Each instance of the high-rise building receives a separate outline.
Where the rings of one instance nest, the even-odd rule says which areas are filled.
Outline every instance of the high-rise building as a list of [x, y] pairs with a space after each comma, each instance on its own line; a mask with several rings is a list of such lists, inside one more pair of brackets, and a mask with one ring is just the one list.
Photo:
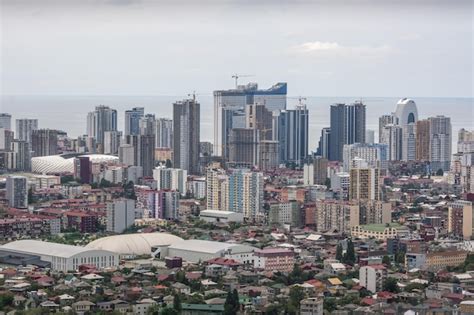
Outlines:
[[366, 132], [366, 143], [369, 144], [374, 144], [375, 142], [375, 132], [376, 131], [372, 130], [367, 129]]
[[350, 171], [350, 176], [349, 199], [352, 200], [356, 199], [363, 200], [380, 200], [380, 172], [378, 168], [352, 168]]
[[322, 129], [318, 145], [317, 154], [319, 156], [321, 156], [327, 159], [329, 158], [330, 139], [331, 129], [327, 127]]
[[392, 210], [391, 203], [389, 203], [377, 200], [359, 200], [359, 225], [376, 224], [386, 224], [391, 222], [391, 214]]
[[451, 121], [449, 117], [443, 116], [437, 116], [428, 118], [430, 125], [430, 153], [431, 169], [436, 172], [439, 170], [448, 171], [450, 167], [452, 144], [452, 132]]
[[416, 104], [412, 99], [403, 98], [397, 103], [397, 107], [395, 113], [397, 120], [398, 125], [402, 128], [402, 155], [401, 159], [404, 161], [410, 161], [415, 160], [416, 156], [416, 123], [418, 120], [418, 113]]
[[32, 131], [32, 144], [31, 149], [34, 157], [43, 156], [56, 155], [57, 153], [58, 131], [49, 129], [38, 129]]
[[400, 161], [402, 158], [403, 131], [402, 127], [398, 125], [388, 124], [383, 128], [382, 133], [382, 137], [380, 143], [387, 145], [388, 149], [388, 159], [391, 161]]
[[199, 154], [200, 132], [200, 104], [194, 99], [188, 99], [186, 100], [177, 102], [173, 104], [173, 139], [174, 137], [173, 146], [174, 153], [173, 158], [173, 167], [187, 170], [190, 175], [199, 174]]
[[279, 141], [264, 140], [260, 140], [258, 144], [258, 155], [257, 166], [259, 170], [268, 170], [278, 168], [280, 163], [279, 156]]
[[14, 139], [14, 135], [13, 131], [10, 130], [5, 128], [0, 128], [0, 151], [10, 151], [12, 142]]
[[28, 208], [28, 187], [27, 178], [22, 176], [8, 176], [6, 180], [6, 198], [8, 199], [8, 203], [9, 207], [16, 208]]
[[131, 144], [123, 143], [125, 144], [121, 144], [118, 151], [120, 164], [121, 163], [129, 166], [131, 165], [135, 165], [135, 149], [133, 145]]
[[379, 123], [378, 142], [381, 143], [382, 141], [383, 136], [382, 134], [384, 127], [388, 125], [394, 125], [398, 124], [398, 121], [396, 116], [395, 113], [390, 114], [382, 115], [383, 116], [379, 117]]
[[129, 199], [114, 199], [116, 200], [107, 203], [107, 207], [106, 211], [107, 217], [107, 226], [106, 228], [107, 232], [117, 233], [121, 233], [134, 224], [135, 218], [135, 200]]
[[[153, 169], [155, 165], [154, 143], [155, 139], [154, 135], [126, 135], [125, 138], [125, 143], [133, 146], [133, 165], [137, 166], [141, 166], [143, 169], [143, 176], [148, 177], [153, 176]], [[130, 153], [129, 148], [123, 148], [121, 153], [124, 153], [123, 149], [129, 153]]]
[[217, 164], [210, 164], [206, 170], [206, 205], [207, 209], [216, 210], [220, 210], [227, 211], [228, 207], [228, 176], [224, 170]]
[[355, 203], [350, 203], [345, 201], [327, 200], [317, 200], [315, 209], [316, 229], [319, 232], [328, 232], [349, 233], [351, 227], [359, 225], [359, 206]]
[[182, 196], [186, 195], [187, 179], [187, 172], [186, 170], [171, 168], [167, 168], [164, 166], [158, 166], [153, 171], [153, 177], [157, 184], [157, 190], [172, 190], [180, 192]]
[[350, 170], [350, 164], [353, 159], [357, 157], [365, 160], [370, 167], [385, 169], [387, 169], [388, 165], [388, 156], [389, 158], [388, 146], [385, 144], [368, 144], [354, 143], [356, 144], [344, 145], [343, 152], [343, 168], [346, 173]]
[[430, 161], [430, 120], [420, 120], [416, 122], [416, 147], [415, 156], [417, 161]]
[[460, 237], [466, 240], [471, 240], [474, 233], [474, 223], [473, 206], [471, 201], [458, 200], [449, 204], [448, 213], [448, 231], [451, 235], [456, 237]]
[[253, 104], [249, 104], [245, 106], [246, 112], [246, 128], [251, 129], [255, 129], [259, 131], [261, 141], [262, 140], [272, 140], [273, 130], [273, 116], [272, 111], [268, 110], [264, 104], [255, 103]]
[[317, 185], [325, 185], [328, 177], [328, 173], [327, 169], [328, 165], [328, 161], [325, 157], [317, 156], [313, 158], [313, 183]]
[[151, 114], [146, 114], [146, 115], [142, 117], [139, 121], [139, 127], [141, 136], [142, 135], [155, 135], [156, 133], [156, 120], [155, 115]]
[[156, 197], [157, 208], [156, 206], [155, 218], [170, 220], [178, 220], [179, 198], [180, 195], [179, 192], [170, 190], [158, 190]]
[[26, 142], [31, 143], [31, 137], [33, 130], [37, 130], [38, 128], [38, 120], [36, 119], [29, 119], [23, 118], [25, 119], [17, 119], [16, 122], [16, 138], [23, 141], [28, 141]]
[[89, 157], [85, 156], [79, 156], [74, 159], [74, 177], [82, 184], [88, 184], [92, 183], [93, 179], [92, 170], [92, 162]]
[[331, 105], [330, 119], [331, 125], [330, 143], [331, 141], [329, 152], [329, 160], [336, 161], [342, 161], [343, 149], [344, 144], [365, 143], [366, 121], [366, 108], [364, 104], [358, 102], [350, 105], [344, 104], [337, 104]]
[[30, 145], [28, 142], [20, 140], [13, 140], [12, 143], [13, 158], [12, 165], [12, 169], [19, 171], [31, 171], [31, 158]]
[[144, 108], [142, 107], [135, 107], [130, 110], [126, 110], [125, 113], [125, 129], [124, 134], [125, 136], [130, 135], [138, 135], [140, 132], [139, 122], [140, 120], [144, 115]]
[[7, 113], [0, 113], [0, 128], [5, 128], [3, 129], [11, 130], [11, 115]]
[[104, 133], [104, 154], [114, 155], [118, 154], [118, 151], [121, 144], [122, 135], [122, 131], [107, 131], [105, 132]]
[[253, 220], [258, 220], [262, 219], [263, 213], [263, 174], [258, 172], [254, 172], [242, 169], [233, 169], [228, 178], [228, 211], [243, 213], [244, 217]]
[[277, 224], [279, 225], [288, 224], [292, 227], [300, 227], [302, 224], [302, 213], [300, 205], [295, 201], [288, 201], [290, 202], [279, 203], [270, 205], [268, 217], [268, 221], [270, 225]]
[[309, 117], [308, 110], [304, 104], [298, 104], [295, 109], [281, 111], [278, 120], [278, 140], [280, 144], [280, 163], [294, 163], [300, 166], [308, 156], [309, 124], [308, 126]]
[[[474, 141], [474, 131], [470, 131], [463, 128], [461, 128], [458, 133], [458, 142], [470, 142]], [[459, 150], [458, 151], [459, 153]]]
[[96, 139], [96, 143], [103, 146], [104, 142], [104, 135], [105, 131], [117, 131], [117, 111], [107, 106], [101, 105], [95, 107], [94, 111], [88, 113], [87, 120], [87, 135]]
[[229, 135], [229, 131], [234, 128], [245, 128], [239, 122], [242, 117], [242, 112], [248, 104], [265, 104], [266, 108], [271, 111], [283, 110], [286, 109], [286, 105], [287, 83], [279, 83], [266, 90], [259, 90], [257, 83], [249, 83], [251, 84], [237, 86], [236, 89], [214, 91], [214, 155], [223, 157], [226, 160], [227, 143]]
[[241, 128], [235, 128], [230, 131], [228, 140], [229, 156], [228, 161], [228, 165], [232, 167], [245, 167], [250, 168], [256, 165], [258, 160], [258, 155], [260, 139], [260, 133], [257, 129]]
[[156, 148], [172, 148], [173, 146], [173, 122], [171, 119], [163, 118], [158, 118], [156, 121], [156, 133], [155, 131], [156, 139]]

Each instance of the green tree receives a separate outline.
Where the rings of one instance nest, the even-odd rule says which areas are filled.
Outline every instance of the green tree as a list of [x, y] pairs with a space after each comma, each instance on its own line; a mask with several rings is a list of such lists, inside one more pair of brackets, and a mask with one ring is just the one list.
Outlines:
[[175, 310], [179, 313], [181, 312], [182, 308], [181, 299], [179, 294], [177, 294], [174, 296], [173, 305], [174, 310]]
[[305, 296], [303, 288], [299, 286], [295, 286], [291, 288], [289, 294], [289, 304], [293, 305], [298, 311], [299, 309], [301, 300], [303, 300]]
[[239, 310], [240, 306], [238, 293], [236, 289], [235, 288], [232, 292], [228, 292], [224, 306], [224, 314], [227, 315], [236, 315]]
[[180, 313], [172, 308], [167, 307], [165, 308], [161, 311], [161, 315], [177, 315]]
[[14, 298], [13, 294], [9, 293], [4, 293], [0, 295], [0, 310], [2, 310], [6, 307], [11, 306], [13, 303]]
[[384, 255], [382, 259], [382, 263], [387, 266], [390, 267], [391, 265], [391, 261], [389, 257], [390, 256]]
[[281, 312], [280, 311], [281, 306], [277, 304], [270, 304], [270, 305], [266, 307], [264, 314], [267, 315], [277, 315]]
[[399, 290], [397, 283], [397, 279], [392, 277], [389, 277], [384, 281], [383, 286], [383, 290], [395, 293], [397, 293]]
[[343, 251], [342, 244], [338, 243], [336, 250], [336, 259], [340, 261], [340, 263], [343, 259]]
[[149, 307], [147, 311], [147, 314], [150, 315], [159, 315], [160, 313], [160, 307], [158, 305], [154, 305], [150, 307]]
[[355, 252], [354, 245], [351, 239], [349, 239], [347, 243], [347, 250], [344, 256], [343, 261], [345, 263], [352, 265], [356, 262]]

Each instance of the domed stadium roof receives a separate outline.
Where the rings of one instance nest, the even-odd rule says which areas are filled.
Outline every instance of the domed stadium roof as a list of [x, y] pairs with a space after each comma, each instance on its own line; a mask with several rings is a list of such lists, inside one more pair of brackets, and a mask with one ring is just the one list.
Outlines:
[[92, 163], [118, 162], [118, 157], [110, 155], [96, 154], [83, 155], [77, 154], [67, 154], [63, 155], [57, 155], [34, 157], [31, 160], [32, 172], [37, 173], [53, 174], [62, 173], [74, 173], [74, 158], [79, 157], [88, 157]]
[[121, 254], [143, 255], [151, 254], [151, 248], [155, 246], [160, 246], [171, 245], [183, 241], [183, 239], [174, 235], [166, 233], [137, 233], [135, 234], [125, 234], [106, 237], [95, 240], [86, 245], [86, 248], [101, 250], [106, 250]]

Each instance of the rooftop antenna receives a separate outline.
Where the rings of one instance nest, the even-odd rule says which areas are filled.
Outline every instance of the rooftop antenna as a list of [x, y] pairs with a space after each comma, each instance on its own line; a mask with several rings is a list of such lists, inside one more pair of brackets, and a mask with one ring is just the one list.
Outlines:
[[237, 90], [238, 86], [238, 79], [241, 77], [251, 77], [255, 75], [243, 74], [235, 74], [233, 75], [232, 76], [232, 77], [235, 81], [235, 87]]
[[193, 92], [188, 94], [188, 97], [192, 96], [194, 103], [196, 99], [196, 91], [194, 90]]

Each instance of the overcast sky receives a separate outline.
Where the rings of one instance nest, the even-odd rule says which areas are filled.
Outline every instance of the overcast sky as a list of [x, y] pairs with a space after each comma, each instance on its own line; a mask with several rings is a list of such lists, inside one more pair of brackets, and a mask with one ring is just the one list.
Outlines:
[[93, 1], [1, 0], [1, 94], [111, 95], [181, 95], [194, 90], [203, 94], [233, 86], [232, 73], [255, 75], [240, 81], [257, 81], [263, 88], [279, 81], [289, 82], [289, 94], [315, 96], [398, 96], [473, 97], [473, 1], [421, 1], [269, 1], [173, 1], [111, 0]]

